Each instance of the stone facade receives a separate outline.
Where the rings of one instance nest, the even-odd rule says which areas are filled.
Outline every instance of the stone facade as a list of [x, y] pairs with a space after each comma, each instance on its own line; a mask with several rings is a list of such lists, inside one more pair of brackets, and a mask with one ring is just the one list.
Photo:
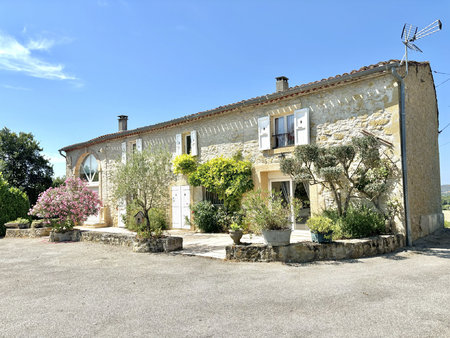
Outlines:
[[[175, 123], [169, 123], [108, 135], [105, 140], [97, 139], [64, 148], [67, 160], [67, 176], [79, 175], [79, 168], [84, 158], [89, 154], [93, 154], [99, 163], [99, 194], [104, 204], [101, 216], [103, 222], [112, 226], [118, 226], [118, 207], [112, 200], [111, 170], [122, 154], [122, 143], [126, 142], [127, 152], [131, 152], [137, 139], [142, 139], [143, 148], [161, 146], [166, 148], [176, 156], [176, 134], [186, 135], [192, 131], [197, 132], [198, 159], [201, 163], [217, 156], [230, 156], [238, 152], [253, 163], [255, 188], [269, 189], [270, 180], [274, 177], [283, 177], [279, 168], [280, 156], [291, 156], [294, 146], [260, 151], [258, 143], [258, 118], [269, 115], [272, 127], [276, 117], [288, 115], [301, 108], [310, 108], [310, 142], [325, 145], [348, 143], [354, 136], [362, 136], [363, 131], [371, 133], [387, 142], [383, 150], [390, 155], [399, 173], [402, 169], [399, 114], [400, 110], [399, 84], [389, 71], [380, 71], [328, 85], [320, 85], [324, 80], [310, 86], [308, 90], [291, 89], [283, 96], [283, 92], [273, 94], [246, 102], [218, 108], [212, 114], [193, 115]], [[439, 160], [437, 141], [437, 107], [431, 70], [428, 63], [416, 63], [406, 80], [407, 108], [408, 169], [411, 179], [408, 186], [413, 196], [411, 200], [413, 235], [414, 240], [441, 226]], [[399, 203], [401, 209], [393, 227], [398, 233], [405, 233], [402, 179], [399, 175], [391, 181], [388, 199]], [[315, 186], [310, 186], [311, 211], [315, 213], [330, 205], [331, 199], [328, 193]], [[202, 188], [190, 187], [190, 204], [203, 199]], [[185, 178], [180, 176], [174, 185], [187, 185]]]

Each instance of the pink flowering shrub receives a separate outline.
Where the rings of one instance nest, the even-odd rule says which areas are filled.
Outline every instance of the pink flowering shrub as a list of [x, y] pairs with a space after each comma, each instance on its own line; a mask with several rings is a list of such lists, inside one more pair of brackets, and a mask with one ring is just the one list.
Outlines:
[[29, 215], [33, 215], [48, 220], [45, 222], [50, 223], [50, 219], [54, 218], [58, 219], [58, 224], [54, 224], [55, 229], [60, 232], [70, 230], [76, 225], [84, 222], [88, 216], [98, 213], [101, 203], [96, 193], [88, 189], [86, 183], [79, 178], [68, 178], [63, 185], [55, 188], [50, 188], [40, 194], [36, 204], [29, 212]]

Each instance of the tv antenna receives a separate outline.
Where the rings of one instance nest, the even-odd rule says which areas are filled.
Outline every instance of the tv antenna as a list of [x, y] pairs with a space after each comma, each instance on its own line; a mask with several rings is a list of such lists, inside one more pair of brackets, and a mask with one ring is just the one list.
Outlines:
[[442, 24], [440, 20], [436, 20], [418, 32], [418, 27], [406, 23], [403, 28], [401, 36], [402, 42], [405, 46], [405, 53], [400, 63], [400, 66], [406, 60], [406, 75], [408, 72], [408, 48], [414, 51], [423, 52], [418, 46], [414, 44], [415, 41], [425, 37], [434, 33], [442, 29]]

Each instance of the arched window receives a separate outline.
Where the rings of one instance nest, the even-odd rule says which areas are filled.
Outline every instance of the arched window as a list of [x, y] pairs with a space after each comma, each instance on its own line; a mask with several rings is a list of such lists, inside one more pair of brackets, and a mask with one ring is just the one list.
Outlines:
[[86, 157], [81, 166], [80, 171], [80, 178], [89, 182], [89, 183], [98, 182], [98, 166], [96, 158], [91, 154], [90, 155]]

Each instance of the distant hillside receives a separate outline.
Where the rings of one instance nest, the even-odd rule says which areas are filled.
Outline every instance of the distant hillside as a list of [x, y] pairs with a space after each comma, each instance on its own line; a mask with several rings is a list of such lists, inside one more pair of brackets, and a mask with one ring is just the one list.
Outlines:
[[446, 194], [444, 195], [450, 194], [450, 185], [441, 185], [441, 194]]

